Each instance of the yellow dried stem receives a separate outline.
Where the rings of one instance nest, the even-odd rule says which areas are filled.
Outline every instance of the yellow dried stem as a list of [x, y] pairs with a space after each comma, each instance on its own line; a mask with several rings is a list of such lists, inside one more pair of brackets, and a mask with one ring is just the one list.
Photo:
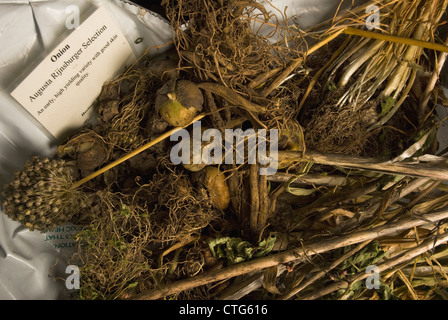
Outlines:
[[200, 114], [194, 118], [192, 122], [182, 127], [178, 127], [168, 131], [155, 139], [142, 146], [120, 158], [100, 169], [91, 174], [84, 178], [74, 183], [71, 187], [71, 189], [75, 189], [113, 168], [127, 160], [146, 150], [151, 147], [164, 140], [173, 134], [199, 120], [206, 116], [204, 114]]
[[376, 32], [368, 31], [350, 27], [344, 28], [344, 33], [348, 35], [353, 35], [358, 36], [391, 42], [404, 44], [406, 45], [415, 46], [432, 50], [444, 52], [448, 52], [448, 46], [432, 42], [403, 37], [385, 34], [383, 34]]

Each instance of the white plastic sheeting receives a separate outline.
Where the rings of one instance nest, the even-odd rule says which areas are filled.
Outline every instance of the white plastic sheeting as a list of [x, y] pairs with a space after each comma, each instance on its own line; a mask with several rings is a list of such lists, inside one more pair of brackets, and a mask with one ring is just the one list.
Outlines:
[[[57, 44], [59, 38], [66, 30], [66, 21], [70, 13], [67, 8], [73, 5], [79, 8], [81, 14], [94, 6], [106, 6], [119, 23], [134, 51], [136, 57], [142, 56], [149, 47], [149, 54], [155, 54], [159, 52], [157, 48], [171, 41], [172, 37], [169, 25], [166, 20], [154, 13], [146, 11], [130, 2], [108, 0], [67, 0], [27, 1], [18, 0], [14, 1], [0, 1], [0, 187], [9, 182], [14, 172], [22, 167], [25, 161], [33, 155], [50, 156], [54, 151], [53, 142], [27, 115], [10, 95], [11, 84], [44, 52], [52, 50]], [[43, 233], [30, 231], [0, 212], [0, 299], [60, 299], [68, 296], [64, 281], [54, 281], [52, 276], [66, 277], [65, 266], [61, 261], [65, 261], [71, 249], [69, 236], [74, 233], [72, 225], [64, 226], [55, 232]]]

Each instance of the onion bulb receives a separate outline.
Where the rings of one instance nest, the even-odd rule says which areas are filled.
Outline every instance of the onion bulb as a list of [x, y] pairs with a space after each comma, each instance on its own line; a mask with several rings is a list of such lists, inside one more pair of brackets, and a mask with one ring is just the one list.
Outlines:
[[220, 171], [217, 167], [209, 166], [205, 168], [205, 173], [204, 184], [209, 193], [210, 199], [214, 207], [220, 210], [225, 210], [229, 206], [230, 200], [230, 193], [228, 185], [226, 179], [225, 174]]
[[155, 105], [156, 110], [164, 120], [168, 122], [171, 125], [177, 127], [184, 126], [190, 123], [194, 118], [198, 112], [202, 110], [202, 106], [204, 101], [202, 93], [195, 83], [187, 80], [170, 80], [158, 90]]

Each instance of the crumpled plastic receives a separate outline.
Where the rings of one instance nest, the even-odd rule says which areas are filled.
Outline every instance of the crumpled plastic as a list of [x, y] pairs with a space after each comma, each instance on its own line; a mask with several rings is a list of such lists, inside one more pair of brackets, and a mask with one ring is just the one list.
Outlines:
[[[57, 43], [59, 36], [65, 31], [68, 7], [74, 5], [79, 8], [81, 14], [94, 5], [107, 7], [120, 25], [134, 51], [136, 57], [142, 56], [149, 47], [148, 55], [154, 55], [164, 50], [172, 39], [170, 27], [167, 21], [155, 13], [145, 10], [129, 1], [109, 0], [63, 0], [31, 1], [17, 0], [15, 1], [0, 1], [0, 178], [0, 188], [10, 181], [15, 171], [21, 169], [26, 160], [33, 155], [50, 156], [55, 150], [51, 140], [33, 121], [29, 119], [10, 95], [9, 87], [25, 69], [46, 50], [52, 50]], [[4, 214], [1, 207], [0, 214], [0, 299], [63, 299], [68, 297], [69, 293], [66, 288], [65, 281], [56, 280], [52, 278], [67, 278], [64, 262], [73, 249], [69, 247], [70, 243], [70, 235], [74, 234], [74, 225], [61, 226], [59, 232], [41, 233], [37, 231], [30, 231]]]

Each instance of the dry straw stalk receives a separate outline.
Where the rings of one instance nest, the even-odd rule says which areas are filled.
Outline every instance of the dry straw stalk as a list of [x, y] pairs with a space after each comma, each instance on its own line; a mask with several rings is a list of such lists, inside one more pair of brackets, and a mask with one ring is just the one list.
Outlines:
[[[430, 223], [434, 223], [448, 218], [448, 210], [441, 210], [435, 212], [419, 216], [411, 216], [396, 222], [390, 223], [364, 231], [359, 231], [352, 234], [322, 240], [305, 245], [301, 247], [288, 250], [284, 252], [231, 266], [217, 271], [212, 271], [206, 272], [194, 277], [167, 284], [165, 287], [147, 292], [133, 297], [133, 299], [147, 300], [158, 299], [206, 284], [227, 279], [241, 275], [254, 272], [278, 265], [307, 258], [313, 255], [324, 253], [335, 249], [376, 239]], [[448, 239], [448, 234], [437, 242], [442, 243]], [[428, 250], [425, 246], [420, 253], [419, 254]]]

